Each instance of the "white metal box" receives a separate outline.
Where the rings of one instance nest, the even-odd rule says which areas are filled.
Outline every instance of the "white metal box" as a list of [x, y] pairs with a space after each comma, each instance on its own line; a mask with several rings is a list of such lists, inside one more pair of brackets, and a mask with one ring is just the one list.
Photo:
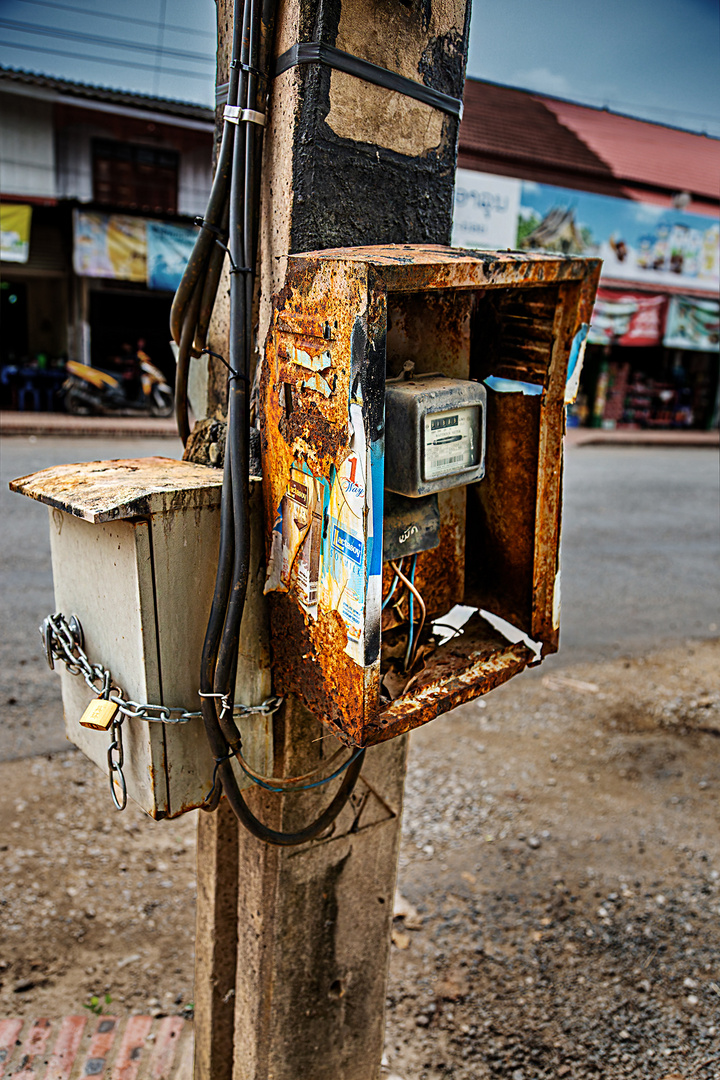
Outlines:
[[[88, 657], [109, 669], [115, 683], [129, 700], [197, 711], [200, 707], [199, 688], [200, 660], [213, 589], [218, 554], [222, 471], [171, 459], [150, 458], [61, 465], [12, 482], [12, 489], [48, 504], [56, 611], [81, 620]], [[176, 726], [130, 717], [122, 725], [128, 795], [154, 818], [173, 817], [200, 806], [212, 787], [214, 765], [200, 717]], [[78, 721], [93, 696], [81, 677], [71, 675], [60, 666], [67, 738], [106, 772], [109, 733], [81, 727]], [[251, 663], [241, 663], [236, 700], [255, 705], [269, 695], [268, 644], [261, 628], [243, 623], [240, 649]], [[240, 721], [245, 755], [264, 774], [272, 770], [272, 730], [269, 716], [254, 715]], [[255, 553], [262, 551], [260, 535], [253, 545]], [[250, 570], [250, 592], [258, 576]], [[249, 785], [245, 775], [239, 773], [242, 788]]]

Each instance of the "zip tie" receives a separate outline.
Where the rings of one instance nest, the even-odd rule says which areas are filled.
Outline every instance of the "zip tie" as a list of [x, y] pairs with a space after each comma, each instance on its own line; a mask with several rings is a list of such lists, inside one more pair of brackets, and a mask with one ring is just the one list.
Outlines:
[[[231, 61], [230, 65], [231, 69], [238, 69], [254, 75], [261, 80], [267, 82], [268, 76], [258, 68], [257, 68], [236, 59]], [[226, 87], [218, 87], [219, 90], [225, 88], [226, 90]]]
[[266, 114], [252, 109], [244, 109], [239, 106], [225, 105], [223, 113], [224, 119], [234, 124], [247, 123], [253, 123], [263, 128], [266, 124]]

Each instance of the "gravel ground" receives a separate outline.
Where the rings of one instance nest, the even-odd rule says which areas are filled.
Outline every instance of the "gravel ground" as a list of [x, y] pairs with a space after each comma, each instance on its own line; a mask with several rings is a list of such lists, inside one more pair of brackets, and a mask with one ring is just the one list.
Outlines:
[[[643, 657], [538, 669], [413, 734], [398, 885], [403, 898], [395, 923], [389, 988], [385, 1076], [403, 1080], [453, 1080], [648, 1077], [654, 1080], [717, 1080], [720, 1076], [720, 645], [690, 641]], [[0, 1015], [59, 1016], [81, 1009], [93, 995], [110, 994], [114, 1012], [192, 1013], [195, 816], [156, 824], [133, 807], [118, 816], [110, 805], [103, 776], [77, 752], [68, 752], [0, 764], [0, 919], [3, 943], [0, 964]]]

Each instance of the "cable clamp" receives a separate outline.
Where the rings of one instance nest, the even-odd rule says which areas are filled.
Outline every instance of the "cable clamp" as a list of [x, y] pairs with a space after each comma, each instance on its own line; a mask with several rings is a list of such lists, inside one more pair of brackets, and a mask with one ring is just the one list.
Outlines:
[[253, 123], [263, 127], [266, 125], [266, 114], [252, 109], [243, 109], [239, 106], [225, 105], [223, 113], [224, 119], [234, 124], [247, 123]]

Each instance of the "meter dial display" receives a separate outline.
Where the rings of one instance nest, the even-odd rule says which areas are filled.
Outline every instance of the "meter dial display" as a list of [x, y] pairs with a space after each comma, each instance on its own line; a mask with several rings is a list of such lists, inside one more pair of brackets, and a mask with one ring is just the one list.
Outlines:
[[468, 407], [433, 413], [426, 413], [424, 419], [424, 447], [423, 472], [425, 481], [434, 480], [475, 467], [478, 463], [480, 450], [480, 420], [478, 407]]

